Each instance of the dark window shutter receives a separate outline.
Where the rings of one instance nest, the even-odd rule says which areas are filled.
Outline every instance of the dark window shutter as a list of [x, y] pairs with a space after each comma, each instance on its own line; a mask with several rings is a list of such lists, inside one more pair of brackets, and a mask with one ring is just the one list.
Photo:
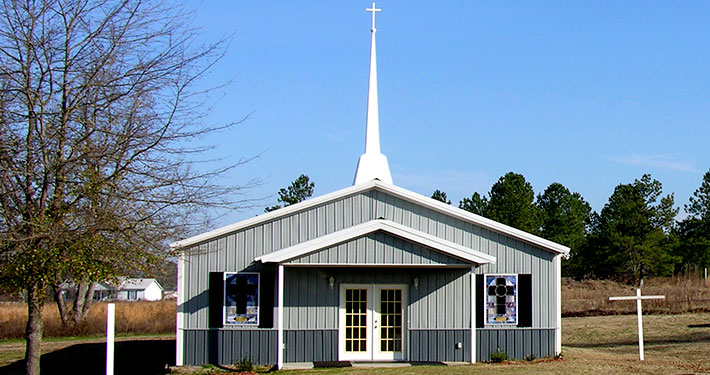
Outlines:
[[518, 274], [518, 327], [532, 327], [532, 274]]
[[484, 284], [484, 275], [478, 274], [476, 277], [475, 288], [476, 286], [475, 297], [476, 295], [475, 307], [476, 327], [484, 327], [484, 311], [485, 307]]
[[208, 289], [209, 287], [208, 293], [209, 301], [208, 310], [209, 328], [219, 328], [223, 327], [223, 315], [224, 293], [224, 277], [223, 272], [209, 272]]
[[275, 272], [262, 271], [260, 278], [261, 286], [260, 284], [259, 318], [259, 328], [274, 328], [273, 320], [275, 288]]

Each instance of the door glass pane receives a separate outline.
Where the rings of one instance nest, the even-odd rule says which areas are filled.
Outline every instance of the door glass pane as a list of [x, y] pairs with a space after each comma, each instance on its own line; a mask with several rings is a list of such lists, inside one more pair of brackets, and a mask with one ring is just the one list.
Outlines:
[[345, 348], [347, 352], [362, 352], [366, 351], [367, 334], [366, 330], [367, 298], [367, 289], [346, 289], [346, 312], [345, 310], [346, 322], [345, 330], [346, 334], [345, 343]]
[[380, 315], [381, 319], [380, 334], [380, 351], [397, 352], [401, 352], [402, 336], [402, 298], [401, 289], [381, 289], [380, 294]]

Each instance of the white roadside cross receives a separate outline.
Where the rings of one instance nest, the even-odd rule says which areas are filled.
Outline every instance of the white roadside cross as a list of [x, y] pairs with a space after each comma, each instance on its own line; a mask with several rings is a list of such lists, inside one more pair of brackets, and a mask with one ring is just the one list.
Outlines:
[[609, 297], [609, 301], [624, 300], [636, 300], [637, 304], [638, 329], [639, 347], [639, 353], [640, 361], [644, 361], [644, 351], [643, 334], [642, 311], [642, 305], [641, 300], [648, 299], [665, 299], [665, 295], [655, 295], [641, 296], [641, 289], [637, 289], [636, 296], [631, 296]]

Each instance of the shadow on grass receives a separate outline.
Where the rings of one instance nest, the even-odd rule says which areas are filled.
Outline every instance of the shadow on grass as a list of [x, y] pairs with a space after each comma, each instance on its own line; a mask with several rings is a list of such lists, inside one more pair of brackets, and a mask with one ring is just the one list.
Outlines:
[[[710, 334], [704, 333], [694, 334], [681, 337], [658, 339], [651, 339], [645, 338], [643, 342], [647, 345], [659, 345], [680, 344], [703, 343], [703, 342], [710, 343]], [[575, 343], [563, 342], [564, 346], [579, 348], [604, 348], [620, 346], [638, 346], [638, 338], [626, 340], [608, 341], [592, 343]]]
[[[115, 342], [115, 357], [114, 374], [119, 375], [123, 374], [130, 375], [148, 375], [165, 374], [166, 365], [175, 365], [175, 340], [136, 340]], [[42, 355], [40, 365], [42, 375], [87, 374], [105, 374], [106, 348], [105, 343], [87, 343], [74, 345]], [[0, 368], [0, 373], [9, 375], [24, 374], [25, 362], [21, 360]]]

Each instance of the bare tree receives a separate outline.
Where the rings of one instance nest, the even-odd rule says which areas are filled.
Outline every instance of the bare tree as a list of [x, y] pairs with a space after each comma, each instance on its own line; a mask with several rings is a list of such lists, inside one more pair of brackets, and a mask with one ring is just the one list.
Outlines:
[[[223, 41], [208, 45], [193, 45], [198, 30], [191, 28], [177, 5], [149, 0], [51, 0], [23, 1], [5, 0], [0, 3], [0, 286], [26, 292], [28, 309], [26, 363], [26, 374], [38, 374], [42, 325], [41, 313], [48, 289], [54, 288], [64, 320], [80, 321], [88, 309], [95, 281], [114, 278], [131, 271], [149, 269], [166, 255], [166, 241], [180, 237], [201, 219], [206, 207], [237, 207], [244, 202], [241, 194], [252, 182], [237, 186], [221, 186], [215, 182], [218, 175], [245, 161], [238, 161], [226, 167], [205, 171], [199, 156], [206, 148], [193, 146], [201, 135], [233, 125], [203, 126], [203, 93], [193, 87], [223, 52]], [[78, 285], [78, 297], [73, 307], [61, 303], [60, 286]]]

